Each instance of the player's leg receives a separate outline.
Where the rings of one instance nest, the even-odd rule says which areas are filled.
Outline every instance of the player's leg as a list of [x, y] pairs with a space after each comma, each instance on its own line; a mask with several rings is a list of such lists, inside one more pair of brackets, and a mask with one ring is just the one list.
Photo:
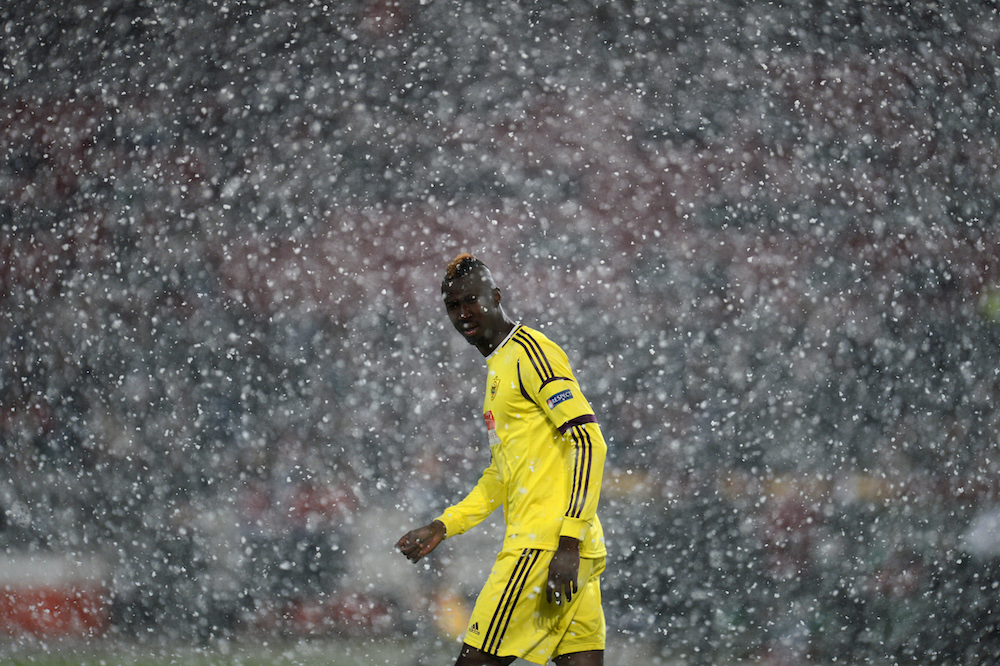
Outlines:
[[570, 603], [558, 604], [548, 603], [544, 593], [553, 552], [528, 549], [519, 552], [501, 552], [472, 610], [464, 644], [456, 666], [507, 666], [517, 655], [528, 661], [543, 663], [556, 655], [556, 663], [566, 666], [602, 666], [606, 631], [600, 596], [600, 575], [604, 569], [604, 559], [581, 559], [579, 574], [582, 584]]
[[499, 665], [504, 666], [519, 656], [523, 656], [546, 636], [545, 629], [535, 621], [538, 598], [544, 599], [545, 578], [551, 553], [533, 549], [527, 549], [520, 551], [501, 551], [472, 609], [457, 666]]
[[463, 644], [461, 651], [455, 666], [505, 666], [513, 662], [516, 657], [499, 657], [485, 653], [479, 649]]
[[596, 560], [581, 559], [581, 577], [587, 582], [582, 585], [573, 600], [578, 605], [555, 652], [559, 654], [552, 659], [557, 666], [603, 666], [606, 635], [606, 625], [601, 601], [600, 578], [605, 568], [604, 557]]
[[590, 651], [579, 652], [560, 655], [552, 660], [558, 666], [603, 666], [604, 662], [604, 650], [592, 650]]

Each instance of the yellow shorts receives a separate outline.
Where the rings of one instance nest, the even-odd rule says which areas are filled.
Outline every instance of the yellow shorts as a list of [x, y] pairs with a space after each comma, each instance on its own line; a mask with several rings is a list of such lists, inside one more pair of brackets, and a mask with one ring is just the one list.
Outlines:
[[570, 603], [556, 604], [547, 602], [545, 591], [553, 551], [527, 549], [521, 552], [501, 552], [474, 606], [464, 638], [466, 644], [495, 656], [515, 656], [537, 664], [545, 664], [554, 656], [576, 652], [605, 649], [606, 625], [601, 603], [600, 576], [605, 568], [605, 558], [591, 559], [581, 558], [578, 588]]

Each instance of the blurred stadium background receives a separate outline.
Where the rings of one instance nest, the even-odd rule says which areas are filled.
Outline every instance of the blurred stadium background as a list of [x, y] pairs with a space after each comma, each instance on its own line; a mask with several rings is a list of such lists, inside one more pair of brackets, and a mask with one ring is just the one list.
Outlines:
[[456, 540], [416, 571], [391, 550], [397, 536], [467, 491], [487, 462], [479, 431], [481, 359], [447, 328], [436, 293], [442, 266], [458, 251], [471, 250], [494, 267], [512, 311], [567, 346], [610, 442], [602, 512], [612, 552], [605, 587], [610, 639], [619, 651], [638, 645], [651, 663], [983, 664], [1000, 661], [1000, 480], [1000, 296], [998, 206], [1000, 20], [995, 2], [567, 0], [553, 3], [390, 0], [161, 2], [111, 0], [4, 4], [0, 113], [0, 649], [10, 659], [113, 645], [260, 645], [262, 641], [378, 640], [447, 653], [500, 537], [494, 526]]

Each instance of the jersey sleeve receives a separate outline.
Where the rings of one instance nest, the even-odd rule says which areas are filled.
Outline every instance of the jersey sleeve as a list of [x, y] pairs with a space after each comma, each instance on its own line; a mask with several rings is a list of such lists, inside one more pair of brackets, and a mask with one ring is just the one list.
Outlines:
[[582, 541], [595, 520], [607, 450], [607, 445], [591, 406], [583, 394], [573, 374], [566, 354], [560, 347], [546, 338], [520, 332], [515, 338], [524, 350], [518, 371], [522, 394], [541, 408], [551, 422], [563, 436], [567, 467], [571, 469], [569, 498], [559, 536], [569, 536]]
[[588, 530], [595, 520], [607, 450], [607, 446], [601, 430], [595, 420], [572, 426], [563, 436], [569, 441], [569, 452], [572, 459], [572, 467], [570, 497], [560, 531], [560, 536], [567, 536], [583, 541]]
[[495, 509], [502, 505], [503, 497], [503, 486], [495, 459], [491, 459], [491, 463], [484, 471], [474, 488], [461, 501], [445, 510], [437, 519], [445, 525], [446, 531], [446, 538], [461, 534], [476, 526], [488, 517]]

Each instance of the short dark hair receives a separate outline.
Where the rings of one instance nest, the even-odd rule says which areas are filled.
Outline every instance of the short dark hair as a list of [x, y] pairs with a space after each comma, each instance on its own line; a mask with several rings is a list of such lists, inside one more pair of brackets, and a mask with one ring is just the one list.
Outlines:
[[487, 266], [480, 260], [474, 256], [468, 253], [460, 253], [447, 265], [441, 287], [443, 291], [453, 282], [474, 272], [483, 269], [488, 271]]

